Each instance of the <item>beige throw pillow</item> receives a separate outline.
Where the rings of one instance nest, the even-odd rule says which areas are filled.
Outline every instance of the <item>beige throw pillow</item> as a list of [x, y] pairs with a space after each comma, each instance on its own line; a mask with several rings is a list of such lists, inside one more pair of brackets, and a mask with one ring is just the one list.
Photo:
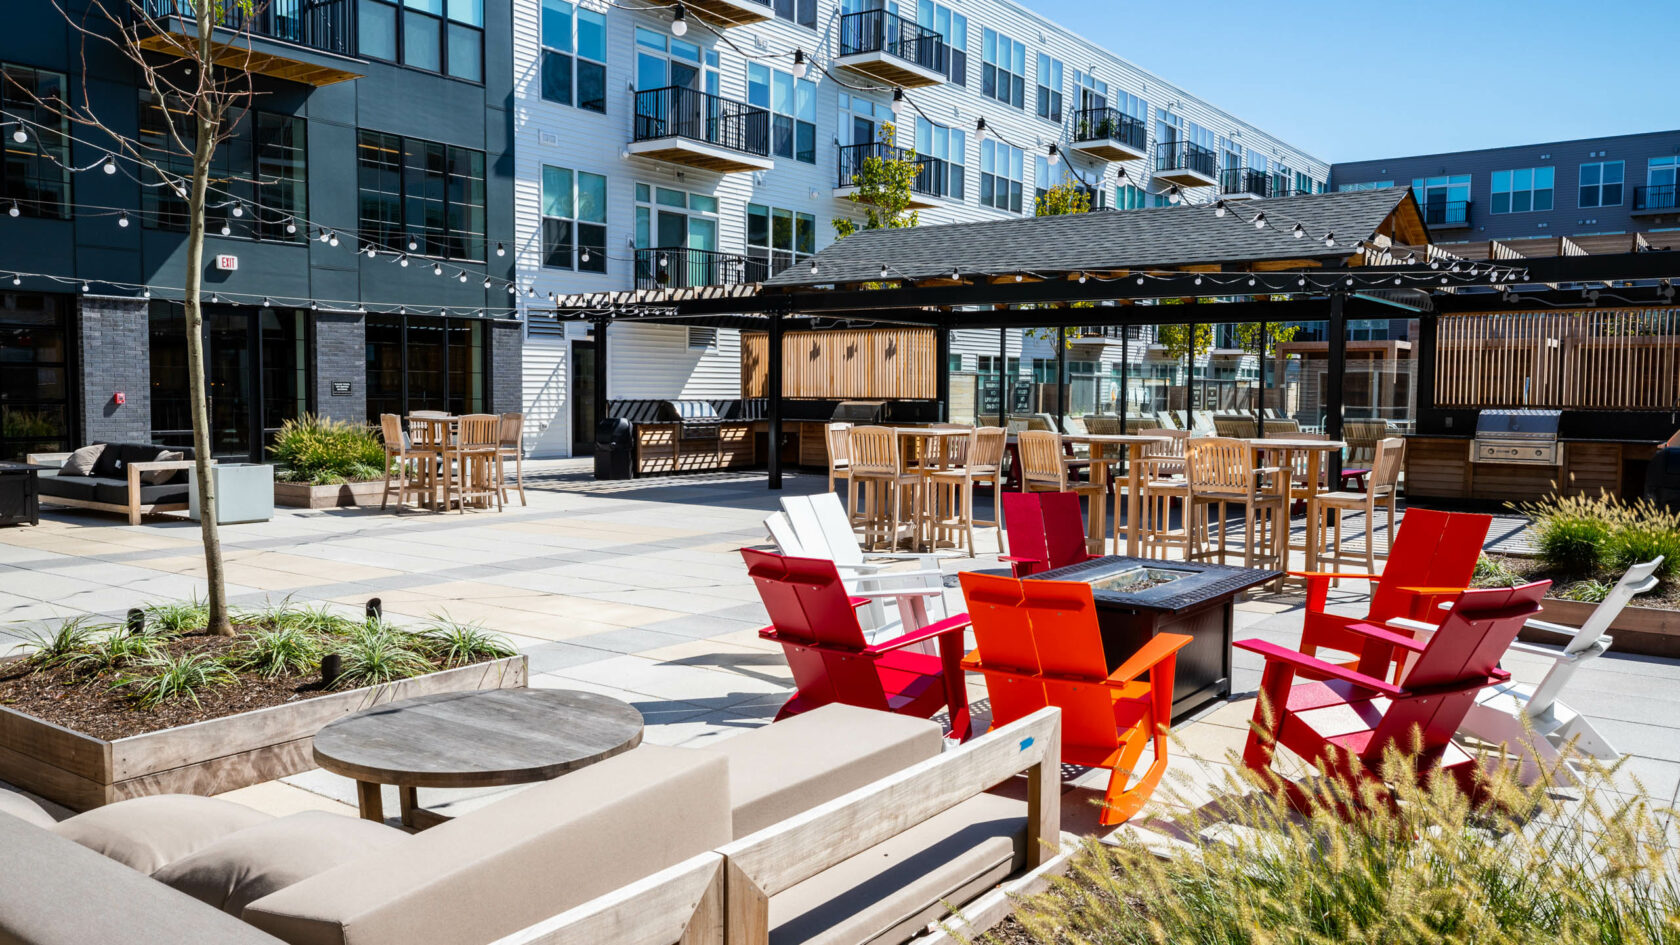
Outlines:
[[[142, 473], [142, 485], [162, 485], [169, 481], [181, 471], [170, 469], [149, 470]], [[184, 453], [175, 451], [163, 451], [158, 454], [155, 461], [162, 462], [172, 462], [184, 459]]]
[[95, 464], [105, 449], [105, 444], [94, 444], [77, 449], [71, 453], [59, 471], [59, 475], [84, 477], [91, 476]]

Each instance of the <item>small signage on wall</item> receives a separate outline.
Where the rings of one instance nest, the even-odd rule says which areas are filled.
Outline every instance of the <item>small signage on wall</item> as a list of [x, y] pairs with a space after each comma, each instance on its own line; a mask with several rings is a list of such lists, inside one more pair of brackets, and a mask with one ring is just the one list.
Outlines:
[[216, 269], [220, 271], [236, 271], [238, 268], [238, 256], [231, 254], [217, 254], [215, 262]]
[[331, 384], [331, 396], [349, 396], [352, 392], [352, 382], [348, 381], [333, 381]]

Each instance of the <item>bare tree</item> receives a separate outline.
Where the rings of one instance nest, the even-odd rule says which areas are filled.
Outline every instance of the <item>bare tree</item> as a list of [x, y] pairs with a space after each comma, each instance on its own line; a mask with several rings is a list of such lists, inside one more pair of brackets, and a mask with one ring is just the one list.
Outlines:
[[[66, 0], [54, 0], [56, 8], [81, 38], [84, 75], [89, 44], [104, 43], [131, 62], [154, 106], [162, 110], [162, 141], [146, 141], [118, 132], [94, 110], [84, 82], [81, 99], [37, 102], [75, 124], [109, 137], [113, 153], [126, 157], [156, 178], [141, 184], [169, 188], [186, 201], [187, 249], [183, 287], [190, 400], [201, 527], [209, 589], [209, 627], [213, 633], [231, 637], [235, 632], [229, 619], [223, 563], [218, 532], [205, 369], [202, 300], [206, 211], [212, 186], [223, 187], [234, 179], [213, 179], [212, 169], [217, 150], [233, 136], [252, 98], [250, 27], [258, 13], [256, 0], [88, 0], [83, 18], [66, 9]], [[182, 175], [171, 160], [190, 157], [190, 174]], [[191, 23], [194, 29], [173, 31], [176, 23]]]

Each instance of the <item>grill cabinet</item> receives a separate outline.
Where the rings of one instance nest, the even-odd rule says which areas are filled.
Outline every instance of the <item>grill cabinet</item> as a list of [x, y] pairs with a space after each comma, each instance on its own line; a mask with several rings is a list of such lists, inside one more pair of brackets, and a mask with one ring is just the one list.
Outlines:
[[1557, 434], [1562, 410], [1517, 409], [1513, 410], [1483, 410], [1478, 415], [1475, 437], [1471, 447], [1471, 461], [1478, 463], [1546, 466], [1560, 466], [1563, 459]]

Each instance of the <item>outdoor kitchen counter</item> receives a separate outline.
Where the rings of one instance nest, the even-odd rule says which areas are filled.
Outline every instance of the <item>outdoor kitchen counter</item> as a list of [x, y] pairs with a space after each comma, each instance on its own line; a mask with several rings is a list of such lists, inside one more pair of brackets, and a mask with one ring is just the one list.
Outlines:
[[1437, 499], [1499, 503], [1536, 501], [1550, 494], [1577, 495], [1605, 492], [1614, 497], [1632, 499], [1642, 494], [1646, 464], [1661, 444], [1647, 440], [1601, 440], [1560, 437], [1561, 461], [1557, 466], [1471, 462], [1472, 433], [1459, 434], [1412, 434], [1406, 436], [1405, 471], [1405, 493], [1409, 500]]

